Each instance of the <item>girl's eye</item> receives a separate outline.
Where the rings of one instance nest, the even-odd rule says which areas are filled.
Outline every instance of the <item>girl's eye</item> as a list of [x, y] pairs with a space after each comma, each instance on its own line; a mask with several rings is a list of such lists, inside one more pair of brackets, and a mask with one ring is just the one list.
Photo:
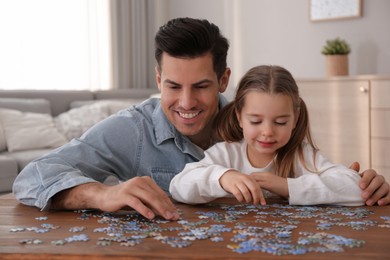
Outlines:
[[278, 125], [282, 125], [282, 126], [287, 124], [287, 122], [274, 122]]
[[261, 121], [250, 121], [251, 126], [252, 125], [256, 125], [261, 123]]

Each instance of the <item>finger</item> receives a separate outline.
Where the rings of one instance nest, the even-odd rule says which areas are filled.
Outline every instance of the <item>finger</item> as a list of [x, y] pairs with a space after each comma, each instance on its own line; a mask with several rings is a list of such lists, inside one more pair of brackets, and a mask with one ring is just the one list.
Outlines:
[[176, 208], [174, 204], [166, 193], [149, 177], [147, 176], [143, 177], [146, 179], [147, 185], [148, 185], [150, 189], [156, 192], [158, 197], [167, 205], [167, 207], [171, 208], [172, 210], [176, 210]]
[[254, 194], [254, 192], [252, 193], [253, 199], [253, 204], [256, 205], [260, 204], [261, 205], [266, 205], [266, 202], [264, 194], [262, 189], [260, 187]]
[[[361, 174], [361, 179], [359, 182], [359, 187], [363, 190], [372, 185], [371, 183], [378, 175], [374, 170], [370, 169], [365, 171]], [[384, 181], [385, 180], [380, 180], [382, 181], [379, 185], [381, 185]], [[379, 187], [378, 185], [377, 187], [375, 188]], [[377, 179], [376, 181], [378, 181]], [[378, 184], [377, 182], [376, 184]]]
[[[364, 189], [363, 190], [362, 197], [365, 199], [369, 199], [378, 189], [382, 187], [386, 187], [386, 185], [384, 177], [381, 175], [376, 175], [376, 173], [375, 172], [371, 171], [372, 172], [365, 171], [368, 173], [364, 173], [368, 175], [365, 175], [366, 179], [370, 178], [369, 182], [367, 179], [365, 182], [363, 175], [361, 186], [362, 186], [367, 183], [368, 183]], [[375, 175], [376, 176], [371, 175], [374, 173]], [[369, 175], [370, 175], [370, 177], [366, 177]]]
[[378, 205], [381, 206], [389, 205], [390, 203], [390, 194], [387, 194], [387, 196], [378, 200]]
[[[389, 193], [389, 185], [386, 183], [387, 184], [383, 185], [378, 189], [366, 200], [366, 204], [370, 206], [371, 206], [378, 202], [378, 205], [380, 199], [384, 198], [385, 201], [386, 199], [386, 197], [390, 196]], [[382, 203], [384, 203], [383, 201]]]
[[250, 191], [245, 183], [243, 183], [238, 185], [238, 188], [244, 199], [246, 203], [250, 203], [252, 200], [252, 195]]
[[146, 205], [142, 203], [142, 201], [137, 198], [133, 196], [127, 200], [127, 203], [128, 205], [139, 213], [146, 218], [151, 219], [153, 219], [155, 216], [154, 212], [149, 208], [145, 206]]
[[266, 200], [262, 190], [260, 188], [260, 204], [264, 206], [265, 204], [266, 206]]
[[145, 190], [143, 202], [151, 208], [155, 212], [159, 215], [164, 217], [166, 219], [171, 220], [175, 220], [179, 218], [179, 214], [175, 206], [167, 194], [149, 177], [146, 180], [145, 186], [143, 187]]
[[353, 162], [350, 166], [349, 168], [356, 171], [357, 172], [359, 172], [360, 168], [360, 164], [357, 162]]
[[251, 194], [252, 201], [254, 205], [256, 205], [260, 203], [264, 200], [264, 197], [260, 186], [254, 179], [253, 181], [249, 181], [247, 182], [247, 186]]
[[240, 190], [236, 187], [235, 188], [232, 192], [231, 192], [235, 198], [236, 198], [239, 203], [240, 201], [240, 203], [244, 201], [244, 198]]

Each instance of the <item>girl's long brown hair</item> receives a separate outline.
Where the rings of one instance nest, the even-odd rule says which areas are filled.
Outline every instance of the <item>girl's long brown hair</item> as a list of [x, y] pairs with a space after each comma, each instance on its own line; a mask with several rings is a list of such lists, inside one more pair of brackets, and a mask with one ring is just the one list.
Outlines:
[[[299, 117], [296, 126], [293, 130], [291, 137], [287, 144], [279, 149], [274, 160], [275, 172], [278, 176], [285, 177], [294, 177], [295, 155], [298, 154], [300, 160], [307, 169], [308, 167], [304, 159], [302, 143], [305, 139], [316, 151], [318, 150], [311, 137], [308, 110], [304, 101], [300, 98], [297, 84], [289, 71], [279, 66], [269, 66], [264, 65], [251, 68], [242, 78], [239, 83], [236, 93], [235, 99], [227, 105], [218, 113], [214, 122], [215, 135], [217, 140], [231, 142], [236, 142], [243, 139], [243, 132], [239, 124], [236, 113], [241, 113], [245, 100], [246, 95], [252, 91], [258, 91], [270, 94], [280, 94], [287, 95], [292, 98], [294, 112], [299, 112]], [[316, 169], [310, 169], [312, 172]]]

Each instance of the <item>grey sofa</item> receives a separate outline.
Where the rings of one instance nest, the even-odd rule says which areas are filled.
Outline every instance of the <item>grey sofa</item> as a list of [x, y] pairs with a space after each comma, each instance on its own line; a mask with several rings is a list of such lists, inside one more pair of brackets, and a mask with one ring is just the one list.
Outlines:
[[[61, 116], [71, 109], [77, 107], [98, 101], [110, 100], [111, 101], [122, 101], [130, 105], [141, 102], [158, 91], [155, 89], [124, 89], [120, 90], [94, 91], [78, 91], [56, 90], [0, 90], [0, 118], [5, 110], [13, 112], [17, 111], [24, 114], [31, 113], [48, 116], [53, 118]], [[32, 160], [41, 156], [55, 148], [56, 147], [41, 147], [38, 149], [9, 149], [12, 147], [7, 147], [7, 139], [0, 149], [0, 192], [6, 192], [11, 191], [13, 182], [18, 173]], [[0, 119], [0, 123], [3, 139], [7, 137], [4, 128], [15, 122], [2, 120]], [[31, 133], [31, 139], [36, 138]]]

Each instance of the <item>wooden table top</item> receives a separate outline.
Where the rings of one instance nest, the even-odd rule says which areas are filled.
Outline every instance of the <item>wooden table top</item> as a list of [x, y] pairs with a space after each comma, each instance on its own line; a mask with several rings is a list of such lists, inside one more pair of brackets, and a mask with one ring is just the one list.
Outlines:
[[[235, 203], [232, 199], [218, 200], [210, 204], [194, 206], [177, 204], [181, 214], [181, 221], [148, 221], [131, 211], [123, 211], [113, 214], [97, 212], [52, 211], [42, 212], [36, 208], [22, 205], [11, 194], [0, 196], [0, 259], [282, 259], [390, 259], [390, 207], [308, 207], [290, 206], [284, 201], [269, 201], [267, 206], [253, 206]], [[87, 238], [89, 241], [78, 241]], [[329, 252], [318, 252], [327, 249]]]

